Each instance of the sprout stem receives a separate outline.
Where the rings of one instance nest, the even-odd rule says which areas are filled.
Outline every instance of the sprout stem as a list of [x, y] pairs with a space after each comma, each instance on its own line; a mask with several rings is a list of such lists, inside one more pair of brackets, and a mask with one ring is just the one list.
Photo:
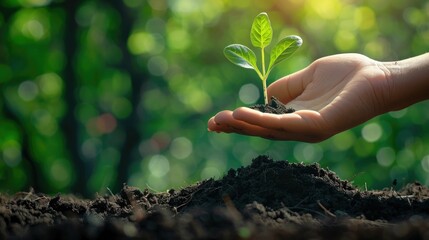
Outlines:
[[262, 71], [262, 78], [261, 78], [263, 86], [264, 102], [265, 104], [269, 104], [268, 103], [267, 91], [266, 82], [268, 75], [266, 72], [265, 65], [265, 53], [264, 49], [266, 49], [262, 47], [261, 49]]
[[267, 88], [266, 83], [267, 77], [263, 77], [265, 78], [262, 80], [263, 87], [264, 97], [264, 103], [267, 104], [268, 104]]

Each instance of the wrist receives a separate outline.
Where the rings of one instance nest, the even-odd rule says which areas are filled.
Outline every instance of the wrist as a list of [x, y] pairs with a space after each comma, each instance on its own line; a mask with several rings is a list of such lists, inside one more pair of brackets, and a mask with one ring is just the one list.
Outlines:
[[383, 62], [384, 67], [387, 69], [386, 74], [386, 79], [389, 85], [388, 90], [389, 105], [387, 106], [389, 111], [399, 110], [421, 101], [429, 99], [429, 54], [427, 53], [415, 57], [393, 62]]

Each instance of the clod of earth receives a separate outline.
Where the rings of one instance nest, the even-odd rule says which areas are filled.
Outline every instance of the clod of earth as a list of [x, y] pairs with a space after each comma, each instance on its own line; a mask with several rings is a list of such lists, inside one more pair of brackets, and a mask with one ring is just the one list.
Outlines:
[[0, 195], [0, 240], [8, 237], [16, 239], [151, 239], [275, 239], [313, 239], [429, 239], [429, 188], [418, 183], [410, 183], [400, 190], [396, 191], [389, 189], [371, 191], [363, 191], [355, 187], [349, 182], [341, 179], [333, 172], [322, 168], [317, 164], [306, 165], [273, 160], [266, 156], [259, 156], [248, 166], [229, 170], [223, 178], [218, 180], [210, 179], [180, 189], [157, 193], [128, 186], [124, 186], [120, 193], [101, 196], [89, 200], [67, 195], [49, 196], [41, 193], [27, 192], [11, 195]]
[[259, 104], [251, 106], [249, 107], [251, 108], [259, 111], [265, 113], [280, 114], [284, 114], [291, 113], [295, 112], [295, 109], [290, 107], [288, 107], [277, 99], [276, 97], [271, 97], [271, 98], [268, 104]]

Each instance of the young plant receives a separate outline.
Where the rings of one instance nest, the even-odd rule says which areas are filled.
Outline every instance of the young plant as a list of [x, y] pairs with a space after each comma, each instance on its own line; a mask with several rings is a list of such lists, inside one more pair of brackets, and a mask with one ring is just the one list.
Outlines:
[[298, 36], [293, 35], [285, 37], [281, 40], [271, 49], [269, 63], [266, 69], [265, 48], [270, 45], [272, 39], [273, 33], [270, 21], [267, 13], [263, 12], [256, 16], [251, 27], [250, 38], [253, 46], [259, 48], [261, 52], [261, 71], [257, 63], [257, 59], [255, 53], [249, 48], [240, 44], [232, 44], [224, 48], [224, 54], [228, 60], [241, 67], [255, 70], [261, 80], [263, 85], [264, 99], [265, 104], [268, 104], [266, 84], [267, 79], [273, 67], [282, 61], [290, 57], [302, 44], [302, 39]]

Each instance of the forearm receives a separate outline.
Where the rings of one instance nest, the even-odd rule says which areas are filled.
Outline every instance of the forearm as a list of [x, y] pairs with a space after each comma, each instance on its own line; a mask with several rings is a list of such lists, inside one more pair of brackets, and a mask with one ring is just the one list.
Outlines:
[[389, 99], [390, 97], [389, 106], [390, 110], [398, 110], [409, 106], [413, 104], [424, 100], [429, 99], [429, 52], [415, 57], [395, 62], [387, 62], [383, 63], [389, 71]]

